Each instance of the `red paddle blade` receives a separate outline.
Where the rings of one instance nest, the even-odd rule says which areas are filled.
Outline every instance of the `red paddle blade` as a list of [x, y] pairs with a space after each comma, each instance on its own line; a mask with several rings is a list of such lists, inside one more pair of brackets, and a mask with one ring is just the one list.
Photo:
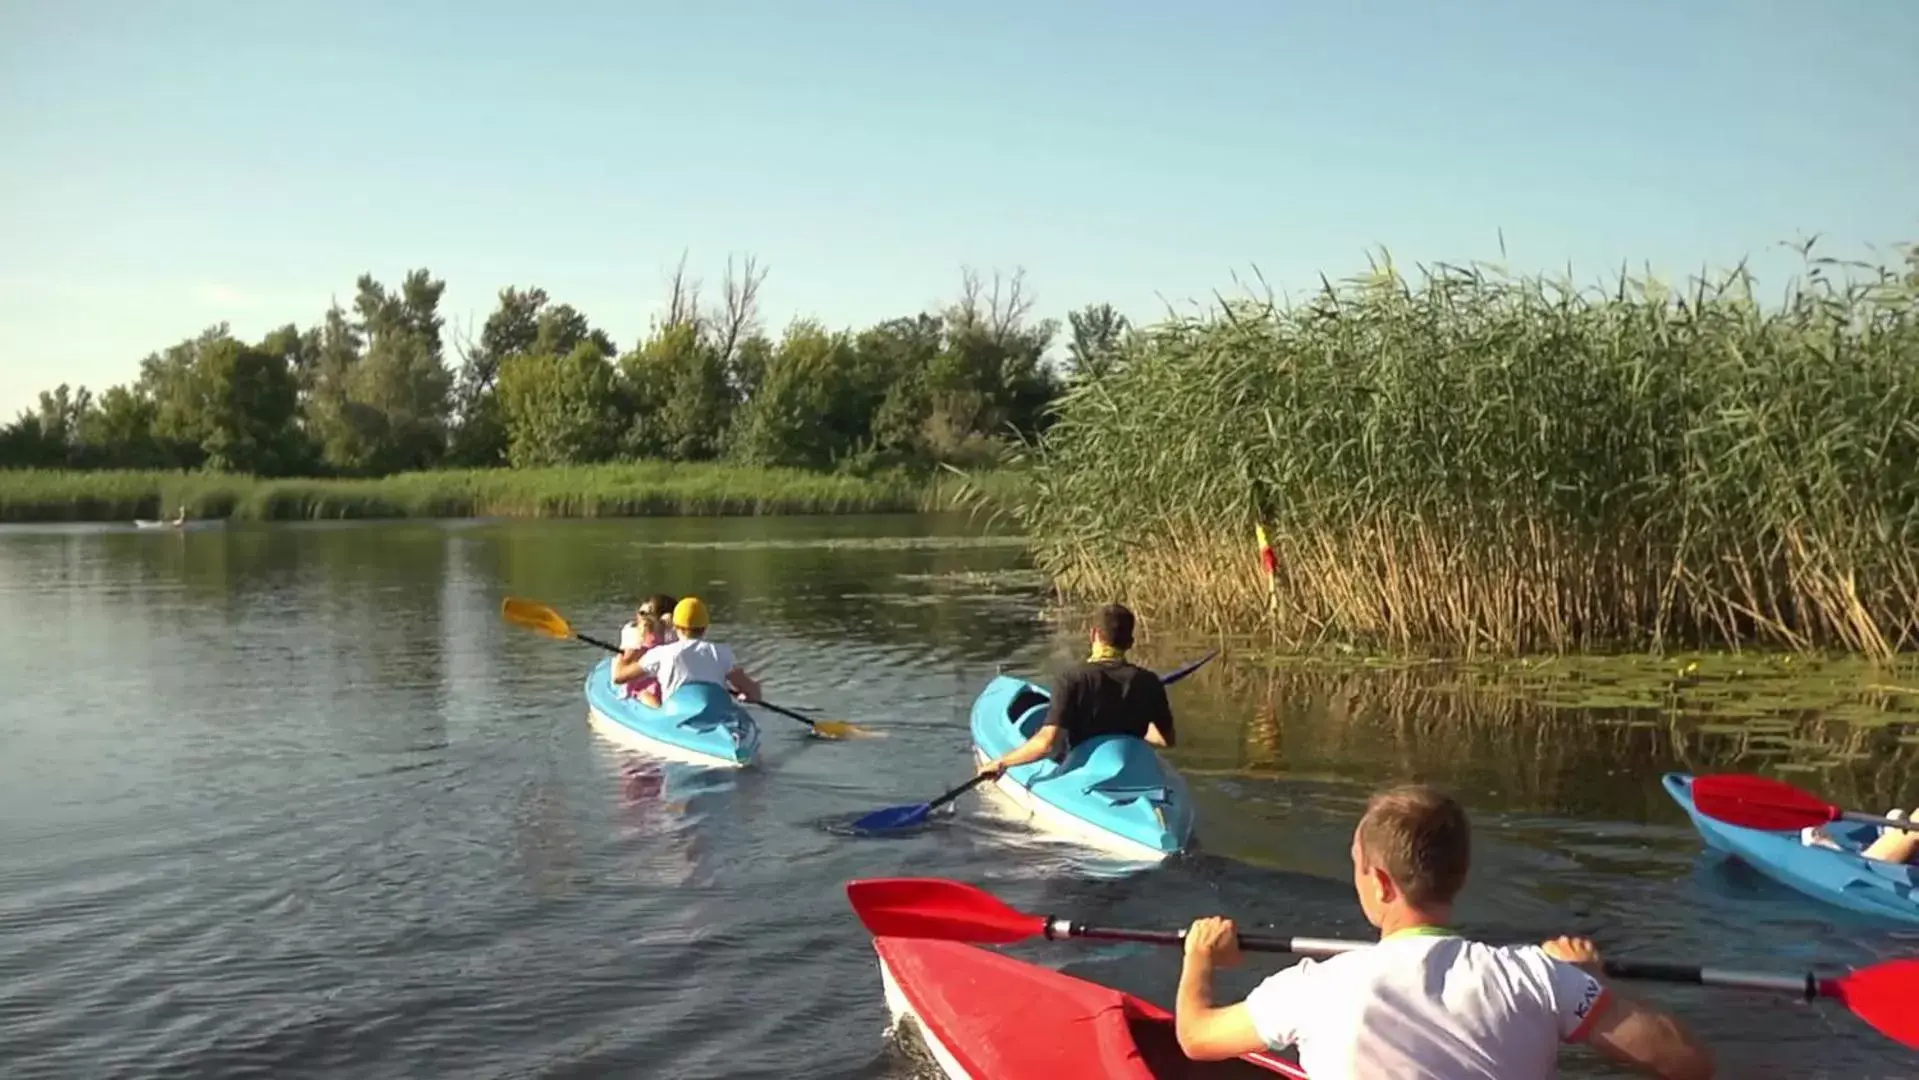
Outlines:
[[1706, 816], [1742, 827], [1767, 830], [1793, 830], [1820, 825], [1839, 819], [1841, 811], [1791, 784], [1769, 778], [1739, 774], [1696, 776], [1691, 783], [1691, 794], [1695, 807]]
[[1878, 964], [1841, 976], [1820, 981], [1820, 994], [1837, 999], [1862, 1020], [1889, 1038], [1911, 1048], [1919, 1049], [1919, 959], [1902, 959]]
[[846, 888], [849, 900], [862, 924], [875, 936], [926, 938], [977, 943], [1005, 944], [1043, 934], [1046, 922], [1043, 917], [1021, 913], [980, 889], [959, 882], [934, 878], [884, 878], [848, 881]]

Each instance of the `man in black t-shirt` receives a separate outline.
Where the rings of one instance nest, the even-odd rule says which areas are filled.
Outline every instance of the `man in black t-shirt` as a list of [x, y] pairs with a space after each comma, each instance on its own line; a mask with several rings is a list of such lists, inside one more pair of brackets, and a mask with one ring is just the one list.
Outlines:
[[1169, 747], [1175, 744], [1174, 722], [1165, 688], [1155, 673], [1131, 664], [1124, 655], [1133, 643], [1134, 615], [1122, 605], [1112, 604], [1101, 609], [1091, 630], [1092, 654], [1086, 662], [1061, 674], [1055, 681], [1048, 713], [1040, 729], [1022, 746], [980, 766], [979, 772], [997, 777], [1007, 769], [1053, 755], [1063, 738], [1065, 751], [1098, 735], [1121, 734], [1143, 739], [1156, 746]]

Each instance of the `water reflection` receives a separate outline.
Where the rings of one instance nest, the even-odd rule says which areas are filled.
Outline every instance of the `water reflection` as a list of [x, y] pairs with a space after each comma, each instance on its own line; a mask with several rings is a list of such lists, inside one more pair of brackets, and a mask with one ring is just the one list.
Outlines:
[[[1477, 863], [1461, 921], [1495, 940], [1585, 929], [1614, 952], [1776, 969], [1863, 962], [1914, 946], [1712, 861], [1656, 781], [1668, 769], [1814, 768], [1795, 780], [1839, 802], [1871, 808], [1915, 804], [1911, 732], [1881, 715], [1902, 695], [1837, 689], [1830, 666], [1788, 694], [1789, 678], [1704, 670], [1683, 680], [1484, 678], [1466, 670], [1269, 667], [1239, 643], [1172, 692], [1183, 742], [1175, 753], [1200, 810], [1200, 851], [1118, 880], [1100, 877], [1096, 857], [994, 818], [971, 793], [929, 829], [883, 842], [822, 827], [876, 808], [931, 798], [970, 773], [967, 706], [999, 668], [1040, 679], [1085, 654], [1076, 618], [1054, 621], [1019, 547], [947, 518], [321, 524], [158, 535], [85, 528], [0, 530], [0, 929], [0, 1039], [20, 1075], [292, 1073], [317, 1066], [345, 1075], [614, 1072], [626, 1075], [894, 1075], [869, 945], [844, 904], [849, 877], [926, 873], [982, 883], [1018, 906], [1114, 925], [1173, 927], [1213, 910], [1277, 932], [1363, 937], [1346, 851], [1360, 803], [1375, 784], [1423, 776], [1461, 792], [1475, 815]], [[552, 603], [587, 633], [612, 634], [644, 591], [708, 595], [717, 627], [779, 699], [872, 727], [887, 737], [830, 743], [765, 713], [763, 768], [738, 775], [671, 765], [610, 746], [588, 728], [579, 684], [600, 653], [504, 625], [498, 603], [509, 593]], [[1728, 1075], [1866, 1076], [1910, 1074], [1911, 1059], [1828, 1009], [1679, 988], [1652, 993], [1728, 1049]], [[1039, 942], [1021, 954], [1168, 1002], [1178, 973], [1176, 949]], [[1140, 658], [1166, 670], [1223, 643], [1160, 638]]]
[[[1919, 798], [1919, 743], [1906, 723], [1866, 726], [1817, 714], [1757, 719], [1735, 726], [1683, 708], [1576, 707], [1528, 695], [1521, 687], [1464, 679], [1442, 664], [1398, 668], [1272, 667], [1231, 657], [1201, 670], [1173, 692], [1183, 740], [1175, 756], [1190, 775], [1339, 778], [1365, 785], [1423, 779], [1448, 785], [1479, 811], [1667, 822], [1682, 820], [1658, 784], [1665, 770], [1774, 772], [1842, 804], [1872, 807], [1911, 805]], [[1156, 648], [1161, 667], [1194, 649]]]

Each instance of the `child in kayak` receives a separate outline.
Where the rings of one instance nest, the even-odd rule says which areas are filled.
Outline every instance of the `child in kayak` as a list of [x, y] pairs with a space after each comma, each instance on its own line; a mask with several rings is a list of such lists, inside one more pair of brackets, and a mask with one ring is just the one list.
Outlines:
[[1437, 1080], [1542, 1080], [1554, 1076], [1561, 1043], [1586, 1043], [1609, 1059], [1670, 1080], [1707, 1080], [1714, 1075], [1714, 1058], [1671, 1016], [1619, 996], [1600, 979], [1599, 953], [1586, 939], [1563, 937], [1536, 946], [1492, 946], [1467, 940], [1449, 929], [1454, 898], [1464, 886], [1470, 859], [1469, 824], [1457, 802], [1433, 788], [1416, 784], [1375, 794], [1358, 824], [1349, 850], [1361, 911], [1382, 933], [1379, 944], [1317, 961], [1308, 958], [1265, 979], [1242, 1002], [1221, 1006], [1212, 1004], [1212, 973], [1240, 958], [1234, 924], [1223, 918], [1199, 918], [1188, 928], [1175, 1012], [1177, 1040], [1189, 1058], [1208, 1061], [1297, 1044], [1302, 1069], [1311, 1076]]
[[650, 707], [658, 708], [662, 697], [657, 677], [643, 669], [640, 662], [643, 656], [655, 648], [676, 639], [666, 617], [674, 605], [674, 599], [663, 594], [655, 594], [644, 599], [637, 612], [635, 620], [621, 628], [621, 652], [614, 662], [611, 673], [613, 683], [623, 688], [626, 698], [637, 698]]
[[[1889, 826], [1881, 826], [1878, 837], [1869, 845], [1859, 852], [1863, 857], [1899, 864], [1911, 863], [1919, 852], [1919, 830], [1896, 829]], [[1801, 831], [1802, 844], [1847, 851], [1820, 826], [1809, 826]], [[1919, 809], [1909, 818], [1903, 809], [1895, 808], [1887, 811], [1884, 816], [1896, 820], [1908, 820], [1919, 822]]]
[[708, 618], [703, 602], [698, 597], [685, 597], [672, 608], [672, 626], [677, 639], [644, 652], [637, 662], [641, 670], [657, 678], [661, 700], [668, 699], [679, 686], [689, 682], [704, 682], [728, 687], [743, 700], [751, 702], [760, 700], [760, 685], [738, 665], [730, 647], [705, 640]]

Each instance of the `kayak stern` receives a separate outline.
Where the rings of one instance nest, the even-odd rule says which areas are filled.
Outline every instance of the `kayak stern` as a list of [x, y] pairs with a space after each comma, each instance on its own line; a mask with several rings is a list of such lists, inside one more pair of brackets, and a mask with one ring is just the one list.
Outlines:
[[[1043, 831], [1066, 836], [1133, 861], [1156, 863], [1190, 848], [1196, 823], [1192, 800], [1184, 778], [1147, 743], [1124, 735], [1105, 735], [1075, 746], [1062, 761], [1043, 760], [1011, 768], [992, 785], [993, 791], [1027, 814]], [[1040, 728], [1050, 701], [1046, 692], [1028, 681], [1000, 674], [976, 697], [969, 720], [978, 764], [1016, 748]]]
[[589, 720], [595, 730], [622, 745], [668, 759], [719, 768], [740, 768], [753, 764], [761, 739], [757, 725], [721, 686], [704, 683], [684, 683], [657, 709], [624, 695], [621, 689], [611, 684], [611, 657], [597, 663], [587, 676], [584, 689], [589, 708]]

